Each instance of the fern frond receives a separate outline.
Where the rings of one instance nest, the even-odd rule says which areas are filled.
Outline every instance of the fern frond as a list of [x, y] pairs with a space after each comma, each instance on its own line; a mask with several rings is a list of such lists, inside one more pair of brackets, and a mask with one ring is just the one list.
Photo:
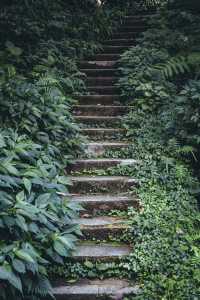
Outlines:
[[162, 64], [158, 64], [154, 66], [154, 69], [160, 70], [164, 77], [168, 79], [188, 72], [194, 72], [194, 74], [200, 65], [200, 52], [194, 52], [185, 56], [181, 55], [174, 57], [173, 57], [167, 61], [168, 62]]

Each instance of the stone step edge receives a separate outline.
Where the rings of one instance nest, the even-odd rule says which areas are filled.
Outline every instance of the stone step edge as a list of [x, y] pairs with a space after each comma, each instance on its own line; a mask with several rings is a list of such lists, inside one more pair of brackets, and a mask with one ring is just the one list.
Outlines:
[[100, 105], [102, 104], [90, 105], [83, 105], [85, 104], [81, 105], [82, 104], [78, 105], [73, 105], [72, 108], [106, 108], [104, 109], [110, 108], [125, 109], [134, 108], [134, 106], [117, 105], [102, 105], [104, 104]]
[[125, 132], [126, 130], [127, 129], [117, 128], [83, 128], [85, 129], [81, 128], [80, 131], [81, 132], [88, 132], [86, 131], [93, 132], [106, 132], [104, 133], [108, 132], [106, 133], [117, 132]]
[[138, 180], [135, 179], [128, 176], [68, 176], [69, 180], [73, 183], [74, 182], [78, 183], [91, 182], [91, 183], [94, 182], [102, 183], [107, 182], [117, 182], [128, 183], [132, 183], [137, 185], [139, 183]]
[[102, 242], [98, 244], [97, 244], [91, 241], [83, 241], [78, 244], [75, 251], [72, 254], [72, 259], [81, 260], [105, 260], [110, 259], [108, 260], [119, 259], [128, 256], [131, 252], [132, 251], [132, 247], [128, 245], [120, 243], [120, 244], [116, 243], [116, 245], [112, 243], [106, 242], [108, 243]]
[[130, 226], [127, 224], [127, 220], [125, 218], [113, 217], [106, 216], [90, 217], [84, 217], [83, 215], [83, 217], [76, 219], [72, 220], [74, 224], [78, 224], [80, 226], [81, 230], [93, 230], [100, 229], [98, 230], [105, 229], [116, 229], [127, 228]]
[[65, 282], [56, 284], [53, 289], [53, 293], [57, 300], [62, 300], [66, 299], [75, 300], [94, 300], [101, 296], [107, 297], [110, 296], [118, 297], [120, 299], [121, 295], [127, 295], [132, 294], [136, 295], [140, 293], [140, 286], [135, 283], [131, 282], [127, 280], [123, 280], [113, 278], [109, 279], [99, 280], [95, 279], [91, 280], [85, 279], [80, 280], [75, 283], [66, 284]]
[[79, 167], [78, 166], [82, 169], [84, 167], [102, 167], [106, 167], [106, 164], [108, 164], [108, 166], [116, 165], [127, 166], [134, 165], [139, 163], [139, 161], [134, 159], [115, 159], [105, 158], [107, 159], [101, 158], [99, 158], [94, 159], [79, 159], [70, 161], [70, 166], [75, 166]]
[[122, 117], [120, 116], [86, 116], [88, 115], [80, 116], [82, 115], [76, 116], [75, 114], [74, 118], [77, 120], [81, 120], [79, 121], [83, 120], [82, 121], [86, 120], [90, 121], [88, 120], [94, 121], [92, 120], [96, 121], [94, 120], [99, 121], [112, 121], [117, 120], [115, 121], [119, 120], [118, 121], [122, 120]]
[[114, 209], [114, 208], [122, 210], [127, 210], [128, 207], [133, 207], [137, 210], [140, 210], [142, 206], [141, 205], [139, 197], [135, 194], [121, 194], [121, 193], [116, 195], [112, 194], [108, 195], [109, 194], [74, 194], [60, 193], [58, 192], [59, 195], [71, 201], [84, 207], [84, 212], [80, 214], [83, 215], [87, 212], [92, 212], [99, 211], [100, 208], [103, 211], [110, 211], [110, 209]]

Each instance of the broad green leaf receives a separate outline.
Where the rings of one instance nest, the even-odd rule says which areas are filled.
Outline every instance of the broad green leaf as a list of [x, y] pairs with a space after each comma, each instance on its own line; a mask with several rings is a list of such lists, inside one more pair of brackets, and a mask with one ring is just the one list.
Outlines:
[[57, 240], [55, 242], [54, 240], [54, 245], [53, 245], [56, 252], [60, 255], [64, 257], [67, 257], [68, 256], [68, 252], [66, 248], [63, 244], [64, 243], [62, 243]]
[[17, 272], [21, 273], [25, 273], [25, 265], [22, 261], [18, 259], [14, 259], [12, 263], [13, 267]]
[[31, 181], [29, 179], [25, 178], [24, 177], [23, 182], [25, 187], [29, 194], [30, 194], [31, 189], [32, 185]]
[[31, 263], [35, 263], [34, 259], [29, 255], [30, 254], [23, 250], [17, 250], [16, 252], [15, 250], [15, 255], [19, 258], [27, 262]]

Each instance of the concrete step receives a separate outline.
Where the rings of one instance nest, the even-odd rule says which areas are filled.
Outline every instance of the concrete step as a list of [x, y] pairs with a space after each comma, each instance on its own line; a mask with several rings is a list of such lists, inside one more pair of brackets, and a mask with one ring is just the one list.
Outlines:
[[138, 37], [139, 35], [139, 33], [133, 32], [129, 32], [123, 31], [125, 32], [120, 31], [122, 32], [114, 33], [112, 36], [112, 38], [117, 39], [133, 39]]
[[76, 116], [84, 116], [88, 115], [97, 116], [121, 116], [126, 113], [128, 113], [128, 111], [132, 109], [132, 106], [126, 106], [120, 105], [122, 106], [110, 105], [111, 106], [107, 105], [76, 105], [73, 107], [73, 111]]
[[100, 54], [95, 54], [92, 58], [99, 61], [118, 61], [120, 59], [120, 55], [118, 54], [110, 54], [98, 53]]
[[88, 69], [111, 69], [115, 66], [117, 62], [116, 60], [108, 61], [109, 60], [104, 61], [100, 60], [101, 61], [94, 60], [90, 60], [92, 61], [81, 61], [79, 64], [80, 68], [85, 69], [83, 68]]
[[127, 176], [70, 176], [69, 179], [71, 180], [72, 184], [69, 188], [69, 192], [72, 193], [85, 193], [107, 192], [126, 192], [132, 187], [136, 186], [138, 183], [136, 179], [131, 178]]
[[135, 32], [135, 34], [143, 32], [149, 27], [147, 26], [140, 26], [132, 25], [124, 24], [119, 28], [118, 32]]
[[80, 72], [85, 73], [87, 76], [92, 77], [96, 77], [100, 76], [111, 77], [116, 76], [118, 73], [118, 69], [116, 68], [99, 68], [87, 69], [83, 68], [85, 69], [80, 69]]
[[114, 76], [112, 77], [88, 77], [86, 81], [86, 84], [90, 86], [109, 86], [116, 83], [119, 78], [120, 77]]
[[86, 129], [81, 129], [81, 133], [93, 139], [94, 140], [112, 140], [110, 139], [114, 140], [116, 139], [120, 140], [120, 138], [125, 137], [126, 130], [125, 129], [117, 128], [88, 128]]
[[57, 283], [53, 290], [54, 295], [57, 300], [95, 300], [99, 299], [104, 300], [112, 299], [121, 300], [121, 296], [136, 295], [140, 292], [139, 286], [129, 282], [130, 281], [116, 279], [92, 280], [84, 279], [72, 284], [66, 284], [66, 282], [61, 283]]
[[95, 94], [106, 95], [113, 95], [120, 94], [120, 90], [119, 87], [117, 87], [113, 85], [111, 86], [90, 86], [87, 88], [88, 92]]
[[84, 145], [86, 150], [85, 150], [88, 155], [90, 156], [97, 157], [102, 156], [104, 155], [106, 151], [117, 151], [125, 149], [128, 149], [131, 145], [130, 143], [126, 142], [112, 142], [108, 141], [110, 142], [103, 142], [99, 143], [97, 142], [89, 143]]
[[79, 102], [80, 104], [91, 105], [109, 105], [111, 104], [116, 105], [120, 104], [120, 98], [122, 98], [118, 95], [82, 95], [80, 96], [76, 96], [76, 99], [80, 101]]
[[131, 251], [131, 247], [127, 245], [121, 244], [123, 245], [113, 245], [108, 243], [96, 244], [93, 242], [86, 241], [88, 242], [81, 242], [73, 253], [72, 255], [73, 259], [80, 261], [89, 260], [93, 261], [97, 260], [106, 261], [112, 261], [117, 259], [117, 260], [121, 258], [129, 255]]
[[129, 19], [139, 21], [143, 20], [147, 20], [152, 19], [150, 18], [156, 16], [156, 12], [154, 11], [148, 10], [148, 13], [147, 11], [143, 11], [142, 13], [142, 10], [139, 14], [129, 15], [125, 16], [125, 20], [131, 20]]
[[76, 116], [74, 117], [76, 121], [82, 123], [84, 125], [89, 125], [93, 127], [94, 127], [94, 124], [96, 124], [100, 127], [103, 122], [104, 126], [106, 126], [110, 127], [120, 125], [121, 119], [123, 118], [116, 116]]
[[87, 218], [83, 217], [78, 219], [75, 219], [74, 222], [75, 224], [79, 224], [84, 237], [90, 239], [95, 238], [99, 240], [106, 240], [111, 235], [119, 235], [123, 233], [127, 228], [128, 230], [128, 226], [126, 223], [125, 219], [115, 217], [99, 216], [100, 217]]
[[[105, 40], [103, 43], [105, 44], [103, 45], [119, 46], [135, 46], [136, 44], [136, 40], [134, 39], [108, 39], [110, 40]], [[118, 60], [120, 58], [119, 56]]]
[[[104, 53], [113, 54], [121, 54], [125, 51], [127, 50], [128, 46], [113, 46], [115, 45], [110, 46], [105, 45], [104, 47], [103, 45], [103, 51]], [[112, 39], [120, 39], [117, 37], [112, 37]], [[124, 38], [124, 37], [122, 38], [123, 40]], [[121, 39], [121, 37], [119, 38]]]
[[132, 159], [121, 159], [109, 158], [107, 159], [90, 159], [76, 160], [72, 161], [72, 164], [67, 169], [71, 170], [72, 171], [91, 170], [94, 169], [105, 169], [110, 167], [114, 167], [119, 165], [123, 166], [124, 165], [130, 165], [128, 166], [134, 165], [138, 163], [136, 160]]
[[70, 200], [80, 204], [81, 205], [85, 208], [84, 215], [86, 212], [94, 215], [97, 213], [95, 212], [104, 211], [108, 211], [116, 209], [119, 210], [125, 210], [129, 207], [133, 207], [137, 209], [139, 209], [140, 205], [139, 200], [136, 195], [125, 195], [121, 194], [113, 195], [104, 194], [106, 195], [98, 194], [83, 195], [77, 194], [72, 194], [68, 196]]

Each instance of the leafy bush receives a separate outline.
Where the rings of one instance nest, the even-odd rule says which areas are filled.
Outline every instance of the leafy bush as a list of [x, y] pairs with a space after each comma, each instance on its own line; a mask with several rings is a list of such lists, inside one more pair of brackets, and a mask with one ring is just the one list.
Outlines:
[[[176, 76], [167, 76], [156, 67], [160, 65], [166, 65], [170, 61], [172, 65], [172, 69], [179, 68], [173, 60], [178, 55], [187, 55], [200, 45], [199, 40], [195, 40], [195, 34], [193, 28], [198, 28], [199, 17], [180, 11], [165, 12], [153, 18], [151, 23], [159, 29], [150, 29], [139, 40], [139, 45], [131, 49], [121, 56], [121, 77], [119, 82], [122, 92], [124, 101], [131, 104], [132, 109], [124, 120], [124, 125], [127, 130], [129, 138], [133, 141], [134, 146], [127, 155], [142, 162], [139, 167], [126, 169], [123, 172], [139, 180], [141, 184], [137, 191], [143, 205], [141, 212], [135, 214], [132, 218], [132, 227], [134, 250], [127, 265], [131, 277], [136, 276], [140, 280], [142, 288], [141, 294], [131, 299], [159, 299], [194, 300], [199, 299], [200, 292], [199, 285], [200, 278], [199, 273], [199, 211], [196, 197], [199, 193], [199, 178], [195, 178], [194, 173], [199, 175], [199, 165], [198, 161], [200, 152], [199, 143], [199, 90], [198, 69], [192, 68], [186, 73], [178, 69]], [[189, 21], [186, 26], [182, 26], [184, 19]], [[174, 22], [170, 21], [177, 16]]]
[[56, 161], [52, 151], [52, 155], [46, 153], [45, 148], [40, 145], [33, 142], [24, 135], [19, 135], [11, 129], [0, 132], [0, 181], [1, 189], [0, 194], [1, 200], [0, 205], [1, 209], [0, 218], [1, 247], [0, 250], [0, 277], [2, 281], [1, 286], [1, 299], [11, 299], [9, 298], [21, 299], [21, 293], [31, 299], [35, 296], [39, 297], [47, 294], [51, 294], [51, 288], [47, 276], [46, 266], [50, 263], [62, 263], [64, 257], [69, 256], [72, 249], [74, 249], [75, 235], [79, 233], [78, 227], [72, 225], [72, 218], [76, 216], [77, 207], [73, 206], [72, 203], [63, 200], [59, 193], [67, 191], [66, 185], [70, 183], [64, 175], [60, 174], [59, 165]]
[[94, 53], [101, 46], [98, 40], [105, 38], [111, 31], [111, 26], [118, 23], [125, 12], [117, 9], [98, 10], [93, 6], [85, 6], [84, 1], [54, 1], [50, 0], [40, 1], [17, 1], [13, 0], [3, 2], [0, 14], [0, 103], [1, 107], [0, 118], [0, 229], [1, 236], [0, 255], [0, 268], [1, 290], [0, 299], [26, 299], [37, 300], [47, 295], [53, 297], [47, 271], [50, 265], [62, 265], [64, 259], [68, 258], [75, 246], [77, 238], [80, 233], [78, 227], [74, 225], [73, 220], [80, 208], [63, 199], [62, 194], [68, 192], [69, 180], [66, 176], [65, 168], [71, 158], [76, 155], [83, 140], [79, 133], [79, 127], [75, 124], [71, 111], [71, 106], [75, 103], [74, 94], [85, 93], [84, 75], [78, 71], [77, 60]]

